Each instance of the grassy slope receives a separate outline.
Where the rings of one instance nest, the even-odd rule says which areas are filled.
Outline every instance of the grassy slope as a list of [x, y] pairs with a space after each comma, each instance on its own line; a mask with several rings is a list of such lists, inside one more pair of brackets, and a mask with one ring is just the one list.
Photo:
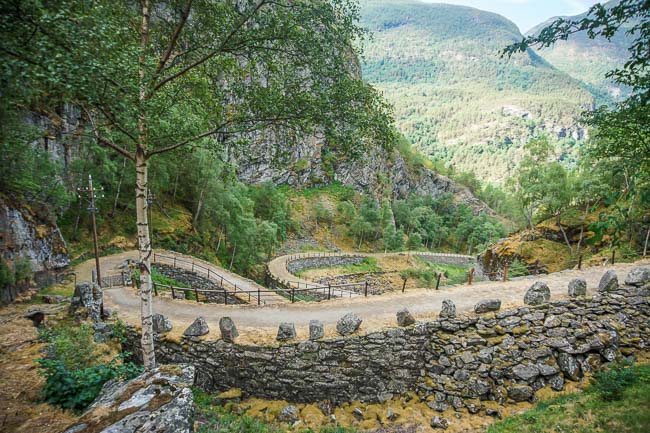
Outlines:
[[[397, 122], [400, 129], [418, 148], [435, 158], [451, 162], [459, 169], [466, 171], [474, 170], [479, 178], [500, 181], [518, 164], [523, 140], [543, 130], [574, 126], [576, 116], [593, 102], [593, 95], [580, 83], [554, 68], [532, 51], [515, 57], [509, 61], [500, 58], [499, 51], [509, 44], [520, 39], [521, 35], [514, 24], [498, 15], [470, 8], [440, 4], [425, 4], [411, 1], [391, 2], [369, 0], [362, 4], [362, 23], [374, 32], [374, 39], [368, 45], [363, 65], [364, 77], [383, 91], [387, 99], [395, 105]], [[506, 115], [503, 107], [513, 107], [531, 113], [526, 120], [519, 114]], [[570, 152], [572, 143], [566, 142], [563, 150]]]

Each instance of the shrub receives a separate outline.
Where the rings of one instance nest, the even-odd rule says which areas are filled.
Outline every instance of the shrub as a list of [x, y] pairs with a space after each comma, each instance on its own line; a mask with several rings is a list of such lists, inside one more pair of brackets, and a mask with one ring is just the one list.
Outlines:
[[48, 403], [67, 409], [79, 411], [85, 408], [97, 397], [104, 383], [112, 379], [130, 379], [140, 373], [141, 369], [133, 364], [123, 362], [123, 358], [128, 357], [127, 353], [121, 355], [106, 363], [98, 362], [98, 347], [94, 340], [94, 331], [91, 325], [83, 324], [78, 327], [63, 327], [40, 332], [39, 338], [48, 343], [46, 350], [46, 357], [36, 361], [41, 369], [40, 374], [46, 378], [46, 383], [42, 393], [44, 400]]
[[33, 275], [33, 273], [30, 261], [27, 257], [22, 257], [16, 261], [15, 266], [15, 281], [20, 282], [27, 281], [31, 279]]
[[518, 259], [516, 259], [509, 265], [508, 276], [512, 277], [516, 277], [529, 275], [529, 273], [528, 268]]
[[625, 389], [643, 379], [647, 381], [648, 377], [642, 377], [637, 367], [626, 361], [626, 362], [615, 364], [608, 369], [599, 372], [594, 375], [595, 381], [591, 386], [591, 390], [597, 393], [603, 401], [616, 401], [622, 399]]

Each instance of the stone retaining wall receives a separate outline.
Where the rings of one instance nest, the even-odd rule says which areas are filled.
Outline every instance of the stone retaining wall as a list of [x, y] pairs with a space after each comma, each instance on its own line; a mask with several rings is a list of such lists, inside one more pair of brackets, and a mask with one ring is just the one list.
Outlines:
[[308, 269], [339, 266], [351, 264], [355, 264], [363, 262], [366, 258], [362, 256], [324, 256], [322, 257], [307, 257], [292, 259], [287, 261], [287, 269], [290, 273], [295, 275], [298, 272]]
[[[172, 278], [188, 285], [193, 289], [194, 288], [209, 290], [220, 290], [221, 288], [218, 281], [209, 279], [194, 272], [164, 264], [157, 263], [152, 267], [165, 277]], [[212, 303], [225, 304], [224, 291], [218, 291], [211, 293], [200, 293], [201, 299], [208, 303]], [[177, 298], [184, 299], [188, 299], [188, 294], [190, 297], [195, 293], [190, 289], [181, 291], [177, 291]], [[244, 304], [245, 302], [231, 295], [227, 295], [228, 299], [228, 304]], [[219, 278], [215, 275], [215, 279]]]
[[[650, 342], [650, 308], [648, 291], [631, 287], [593, 296], [560, 300], [534, 307], [522, 307], [494, 313], [417, 323], [409, 327], [389, 329], [360, 336], [318, 341], [295, 342], [275, 347], [244, 346], [225, 342], [186, 339], [180, 344], [162, 339], [157, 340], [157, 359], [164, 363], [189, 363], [196, 366], [197, 386], [212, 392], [227, 390], [232, 387], [240, 388], [245, 395], [299, 402], [330, 401], [337, 403], [356, 400], [382, 401], [412, 389], [434, 409], [443, 410], [451, 406], [457, 409], [465, 408], [473, 413], [481, 408], [480, 400], [494, 400], [499, 402], [531, 400], [538, 389], [548, 386], [555, 390], [562, 389], [566, 381], [577, 380], [603, 363], [647, 349]], [[138, 343], [138, 336], [131, 331], [130, 341]], [[137, 347], [132, 344], [126, 350], [138, 353]]]

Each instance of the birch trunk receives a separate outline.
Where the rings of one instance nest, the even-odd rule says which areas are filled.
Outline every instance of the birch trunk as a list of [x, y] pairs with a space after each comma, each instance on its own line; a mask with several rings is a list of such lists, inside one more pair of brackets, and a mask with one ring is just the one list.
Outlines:
[[146, 153], [148, 145], [147, 134], [147, 120], [146, 113], [147, 89], [145, 68], [146, 64], [146, 52], [149, 42], [149, 34], [150, 4], [149, 0], [142, 0], [141, 45], [139, 64], [140, 92], [139, 90], [140, 112], [138, 117], [139, 141], [135, 155], [136, 177], [136, 217], [140, 266], [141, 325], [142, 329], [141, 343], [144, 368], [148, 370], [155, 368], [156, 364], [154, 346], [152, 295], [151, 262], [151, 244], [149, 232], [147, 195], [148, 189], [148, 158]]

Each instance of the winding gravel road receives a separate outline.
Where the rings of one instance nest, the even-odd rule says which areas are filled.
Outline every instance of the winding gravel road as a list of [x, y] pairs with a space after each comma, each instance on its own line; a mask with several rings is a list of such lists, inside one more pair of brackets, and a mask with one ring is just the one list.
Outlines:
[[[204, 316], [212, 330], [218, 330], [218, 320], [224, 316], [230, 316], [239, 327], [242, 342], [259, 342], [273, 336], [281, 322], [295, 322], [299, 338], [306, 336], [309, 321], [316, 318], [326, 324], [326, 335], [333, 335], [336, 321], [348, 312], [354, 312], [364, 319], [362, 330], [367, 331], [394, 324], [396, 311], [406, 306], [417, 319], [434, 318], [440, 310], [443, 298], [453, 300], [459, 312], [469, 312], [479, 300], [490, 298], [500, 298], [503, 307], [523, 304], [523, 296], [534, 281], [544, 281], [550, 287], [553, 299], [566, 296], [568, 281], [579, 276], [587, 281], [588, 293], [593, 293], [603, 273], [611, 269], [616, 271], [621, 282], [634, 266], [650, 266], [650, 260], [646, 259], [633, 263], [623, 263], [613, 266], [585, 268], [581, 270], [567, 270], [552, 274], [523, 278], [505, 282], [479, 282], [471, 286], [463, 285], [446, 287], [439, 290], [421, 289], [375, 296], [331, 300], [316, 303], [274, 304], [261, 306], [241, 305], [200, 304], [191, 301], [175, 300], [158, 297], [154, 299], [154, 310], [169, 317], [178, 333], [183, 331], [197, 316]], [[125, 320], [132, 323], [139, 323], [139, 298], [135, 289], [119, 287], [105, 290], [105, 303]], [[137, 256], [136, 251], [102, 258], [102, 267], [118, 266], [125, 258]], [[90, 275], [92, 260], [77, 267], [78, 278], [82, 279]], [[218, 331], [210, 333], [213, 338], [218, 338]]]

